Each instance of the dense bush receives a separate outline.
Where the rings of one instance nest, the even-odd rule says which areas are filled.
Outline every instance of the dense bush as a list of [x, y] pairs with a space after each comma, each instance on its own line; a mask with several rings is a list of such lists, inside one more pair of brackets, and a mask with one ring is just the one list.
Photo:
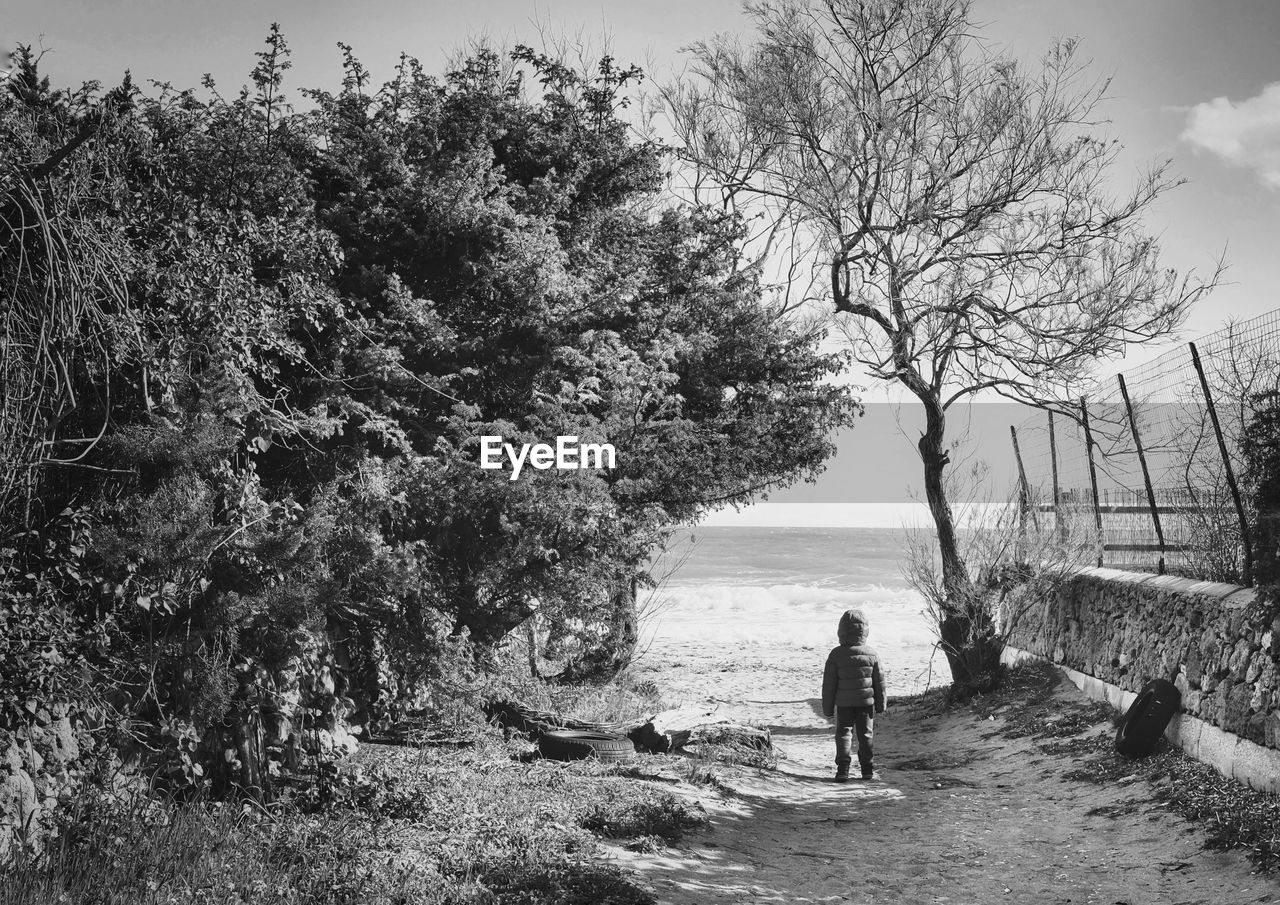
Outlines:
[[0, 905], [33, 905], [65, 900], [85, 905], [302, 903], [357, 905], [410, 902], [439, 905], [503, 901], [552, 905], [569, 902], [640, 905], [654, 900], [619, 868], [602, 858], [597, 837], [617, 841], [638, 839], [651, 846], [673, 841], [706, 822], [701, 808], [643, 781], [614, 776], [597, 763], [519, 762], [498, 745], [481, 746], [462, 755], [370, 748], [359, 755], [365, 776], [323, 807], [302, 809], [283, 801], [267, 809], [222, 803], [86, 800], [68, 815], [48, 856], [37, 863], [21, 859], [0, 884]]
[[[635, 597], [649, 556], [674, 525], [821, 470], [831, 429], [849, 421], [856, 407], [828, 378], [842, 365], [770, 306], [761, 275], [741, 258], [742, 224], [717, 212], [664, 204], [661, 148], [634, 139], [620, 113], [640, 71], [606, 60], [581, 74], [525, 47], [505, 58], [484, 49], [440, 79], [406, 57], [380, 89], [346, 48], [341, 91], [304, 91], [306, 110], [294, 111], [282, 90], [289, 48], [274, 28], [245, 89], [225, 97], [210, 79], [199, 89], [54, 90], [25, 46], [0, 96], [0, 280], [8, 294], [0, 327], [0, 639], [0, 731], [20, 728], [47, 702], [74, 703], [79, 726], [99, 729], [128, 760], [156, 764], [175, 790], [271, 787], [273, 773], [343, 746], [342, 724], [376, 725], [411, 711], [443, 710], [477, 693], [514, 629], [535, 620], [570, 680], [596, 680], [625, 666], [635, 642]], [[526, 471], [519, 481], [478, 467], [478, 437], [488, 433], [519, 443], [568, 434], [618, 447], [618, 467], [606, 472]]]
[[1244, 427], [1241, 444], [1245, 467], [1243, 481], [1250, 492], [1255, 525], [1254, 538], [1255, 578], [1260, 585], [1280, 585], [1280, 392], [1274, 390], [1254, 396], [1251, 402], [1249, 419]]

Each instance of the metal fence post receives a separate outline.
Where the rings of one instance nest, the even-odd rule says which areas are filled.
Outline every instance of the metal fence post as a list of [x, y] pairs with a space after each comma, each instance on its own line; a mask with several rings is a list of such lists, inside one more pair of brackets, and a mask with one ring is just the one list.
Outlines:
[[1253, 555], [1248, 521], [1215, 406], [1196, 345], [1193, 341], [1189, 346], [1194, 366], [1198, 376], [1217, 441], [1227, 480], [1240, 524], [1241, 538], [1243, 550], [1242, 581], [1247, 587], [1252, 585]]
[[1132, 406], [1123, 375], [1117, 374], [1121, 394], [1127, 411], [1128, 419], [1142, 471], [1151, 514], [1156, 534], [1159, 551], [1158, 572], [1164, 575], [1166, 546], [1159, 515], [1159, 511], [1150, 477], [1149, 470]]
[[1098, 567], [1103, 566], [1104, 554], [1103, 528], [1095, 463], [1093, 453], [1093, 443], [1087, 399], [1082, 398], [1080, 404], [1092, 495], [1092, 499], [1098, 543]]
[[1021, 493], [1024, 501], [1024, 515], [1028, 510], [1031, 514], [1033, 525], [1038, 533], [1039, 529], [1037, 513], [1026, 476], [1021, 455], [1015, 427], [1010, 424], [1011, 437], [1020, 480]]
[[1065, 525], [1062, 513], [1054, 417], [1053, 410], [1047, 411], [1048, 419], [1048, 430], [1050, 453], [1054, 518], [1056, 532], [1060, 540], [1065, 540], [1066, 534]]

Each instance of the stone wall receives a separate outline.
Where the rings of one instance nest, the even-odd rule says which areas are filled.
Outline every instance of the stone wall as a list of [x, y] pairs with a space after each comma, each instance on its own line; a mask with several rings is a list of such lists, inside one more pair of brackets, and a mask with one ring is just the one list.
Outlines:
[[1029, 584], [1008, 594], [1001, 608], [1009, 644], [1132, 692], [1154, 678], [1172, 679], [1182, 693], [1183, 712], [1260, 745], [1280, 750], [1280, 696], [1276, 670], [1280, 659], [1280, 616], [1273, 623], [1254, 590], [1226, 584], [1097, 568], [1083, 570], [1047, 588]]
[[81, 767], [81, 755], [93, 747], [93, 739], [68, 704], [52, 704], [35, 710], [28, 723], [14, 731], [0, 730], [0, 864], [8, 857], [14, 844], [24, 841], [37, 850], [43, 833], [47, 831], [46, 818], [58, 801], [76, 785]]
[[[301, 757], [332, 761], [355, 751], [361, 727], [351, 721], [356, 707], [344, 666], [348, 653], [325, 634], [315, 632], [299, 639], [297, 652], [275, 671], [252, 663], [242, 671], [234, 714], [224, 731], [196, 733], [193, 757], [202, 759], [206, 778], [213, 766], [224, 768], [246, 788], [266, 788], [273, 770], [297, 770]], [[20, 848], [38, 853], [52, 828], [53, 813], [80, 793], [87, 774], [97, 783], [110, 776], [110, 793], [128, 796], [145, 787], [157, 764], [141, 762], [135, 752], [128, 755], [96, 743], [91, 726], [102, 726], [103, 719], [72, 703], [47, 703], [32, 710], [21, 725], [0, 730], [0, 865]]]
[[[436, 700], [428, 683], [404, 676], [376, 635], [365, 639], [349, 632], [299, 631], [291, 655], [273, 666], [249, 662], [237, 665], [230, 709], [209, 726], [181, 725], [182, 735], [166, 734], [175, 747], [147, 753], [103, 724], [120, 722], [75, 703], [42, 703], [29, 709], [18, 726], [0, 727], [0, 865], [22, 848], [38, 852], [51, 829], [56, 810], [82, 793], [87, 778], [95, 790], [126, 797], [146, 788], [155, 776], [172, 777], [180, 767], [199, 764], [201, 781], [215, 794], [235, 785], [270, 795], [275, 775], [312, 771], [318, 764], [335, 762], [355, 752], [359, 741], [370, 729], [385, 728], [388, 702], [403, 710], [427, 708]], [[156, 738], [159, 727], [142, 728]]]

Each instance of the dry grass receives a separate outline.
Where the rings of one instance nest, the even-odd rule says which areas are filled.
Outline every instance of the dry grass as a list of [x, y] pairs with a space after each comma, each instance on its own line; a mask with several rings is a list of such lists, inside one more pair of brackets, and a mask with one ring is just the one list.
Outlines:
[[996, 693], [973, 701], [974, 714], [983, 719], [996, 714], [1003, 720], [996, 732], [1007, 738], [1031, 737], [1043, 752], [1070, 760], [1062, 775], [1069, 780], [1107, 785], [1127, 784], [1135, 795], [1125, 802], [1103, 808], [1097, 813], [1114, 818], [1141, 809], [1145, 803], [1161, 804], [1201, 828], [1207, 848], [1243, 851], [1263, 870], [1280, 868], [1280, 798], [1245, 787], [1161, 740], [1152, 756], [1135, 760], [1115, 753], [1111, 732], [1083, 734], [1120, 717], [1109, 705], [1095, 702], [1065, 704], [1053, 696], [1054, 689], [1061, 681], [1060, 673], [1049, 664], [1034, 664], [1010, 670], [1006, 684]]
[[523, 683], [510, 689], [510, 696], [529, 708], [554, 714], [563, 719], [594, 723], [623, 723], [643, 720], [666, 708], [656, 685], [651, 681], [632, 682], [625, 674], [605, 686], [559, 686], [552, 683], [538, 682]]
[[720, 731], [713, 728], [706, 731], [696, 744], [689, 746], [686, 756], [705, 765], [739, 765], [771, 770], [777, 768], [777, 752], [771, 747], [764, 748], [746, 741], [729, 730]]
[[[1134, 788], [1148, 789], [1151, 803], [1164, 804], [1168, 809], [1195, 824], [1205, 833], [1205, 846], [1211, 849], [1244, 851], [1261, 869], [1271, 871], [1280, 866], [1280, 798], [1247, 787], [1218, 773], [1214, 768], [1195, 760], [1162, 740], [1152, 755], [1141, 759], [1131, 759], [1115, 753], [1109, 734], [1081, 740], [1082, 744], [1070, 753], [1080, 766], [1063, 773], [1069, 779], [1100, 784], [1147, 782]], [[1112, 817], [1137, 810], [1143, 803], [1140, 798], [1116, 809]]]
[[653, 898], [624, 872], [600, 859], [599, 839], [628, 840], [651, 848], [675, 840], [706, 821], [699, 809], [665, 790], [595, 762], [521, 761], [518, 750], [489, 739], [463, 751], [366, 746], [350, 769], [318, 792], [312, 787], [264, 812], [225, 805], [146, 802], [83, 808], [69, 815], [64, 832], [43, 859], [11, 865], [0, 877], [0, 905], [42, 905], [60, 900], [85, 905], [176, 905], [180, 903], [350, 905], [458, 905], [480, 903], [643, 905]]

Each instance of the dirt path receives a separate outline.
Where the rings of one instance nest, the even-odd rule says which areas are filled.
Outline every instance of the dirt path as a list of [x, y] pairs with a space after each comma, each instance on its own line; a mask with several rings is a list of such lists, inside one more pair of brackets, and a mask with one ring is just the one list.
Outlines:
[[[999, 721], [985, 722], [968, 713], [928, 717], [893, 711], [876, 722], [876, 759], [883, 778], [872, 783], [832, 783], [833, 751], [829, 728], [811, 701], [720, 700], [720, 706], [742, 718], [770, 725], [783, 756], [776, 772], [728, 766], [717, 770], [730, 792], [694, 791], [710, 814], [711, 827], [677, 847], [652, 855], [618, 852], [663, 903], [793, 903], [816, 902], [891, 903], [1003, 903], [1137, 905], [1280, 903], [1280, 879], [1254, 873], [1243, 855], [1205, 851], [1200, 831], [1151, 803], [1147, 782], [1097, 785], [1061, 776], [1073, 763], [1064, 755], [1046, 755], [1033, 741], [999, 736]], [[1065, 708], [1084, 700], [1075, 688], [1065, 683], [1055, 692]], [[693, 680], [706, 699], [716, 699], [714, 683]], [[1107, 732], [1105, 722], [1086, 732]]]

